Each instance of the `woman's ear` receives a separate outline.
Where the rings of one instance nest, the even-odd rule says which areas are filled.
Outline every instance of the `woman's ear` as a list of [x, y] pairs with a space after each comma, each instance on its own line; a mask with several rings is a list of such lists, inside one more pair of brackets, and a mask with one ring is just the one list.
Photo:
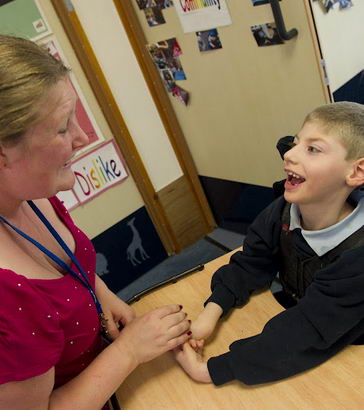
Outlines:
[[0, 170], [1, 170], [7, 166], [7, 158], [5, 154], [3, 145], [0, 142]]
[[349, 186], [353, 187], [357, 187], [364, 184], [364, 157], [360, 158], [353, 163], [352, 168], [349, 175], [346, 177], [346, 181]]

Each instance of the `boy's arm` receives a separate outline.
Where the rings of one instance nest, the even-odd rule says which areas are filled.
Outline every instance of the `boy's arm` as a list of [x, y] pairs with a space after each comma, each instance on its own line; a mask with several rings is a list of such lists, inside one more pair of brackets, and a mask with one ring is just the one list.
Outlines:
[[212, 293], [205, 303], [205, 307], [210, 302], [214, 302], [222, 308], [224, 316], [232, 307], [241, 306], [247, 302], [251, 293], [256, 290], [261, 289], [269, 285], [276, 275], [279, 268], [278, 263], [278, 250], [281, 228], [281, 217], [282, 209], [285, 203], [284, 198], [279, 198], [266, 208], [255, 220], [250, 227], [244, 242], [243, 251], [239, 251], [233, 254], [230, 260], [229, 264], [223, 266], [215, 272], [212, 279], [211, 286]]
[[[207, 339], [212, 333], [217, 323], [223, 312], [222, 308], [217, 304], [213, 302], [209, 302], [202, 311], [199, 315], [195, 321], [191, 324], [192, 338], [196, 340]], [[190, 345], [194, 346], [197, 344], [192, 340]]]
[[219, 385], [237, 379], [248, 385], [258, 384], [276, 381], [299, 373], [312, 368], [326, 361], [348, 345], [354, 342], [360, 337], [364, 338], [364, 295], [362, 291], [364, 287], [364, 273], [362, 268], [364, 261], [364, 247], [344, 252], [338, 261], [328, 267], [317, 272], [314, 280], [307, 290], [305, 295], [296, 306], [288, 309], [268, 321], [261, 333], [249, 338], [239, 340], [230, 345], [230, 351], [222, 355], [208, 359], [207, 366], [213, 383]]
[[276, 275], [278, 270], [277, 253], [281, 228], [281, 213], [285, 202], [283, 198], [279, 198], [269, 206], [258, 216], [249, 229], [244, 245], [244, 252], [239, 251], [233, 254], [228, 265], [223, 266], [214, 273], [211, 284], [212, 293], [205, 303], [205, 308], [191, 325], [192, 339], [207, 339], [212, 333], [219, 318], [225, 315], [232, 307], [244, 305], [248, 300], [251, 293], [255, 290], [263, 288], [269, 285]]

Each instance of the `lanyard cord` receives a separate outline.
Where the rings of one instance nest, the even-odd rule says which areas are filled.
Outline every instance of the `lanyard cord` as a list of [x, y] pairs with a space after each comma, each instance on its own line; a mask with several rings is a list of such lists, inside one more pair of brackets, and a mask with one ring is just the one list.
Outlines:
[[[42, 221], [49, 231], [61, 246], [72, 261], [77, 267], [84, 280], [88, 285], [87, 287], [91, 287], [89, 280], [82, 267], [79, 262], [70, 249], [61, 237], [48, 220], [36, 205], [31, 201], [27, 201], [30, 206], [39, 218]], [[47, 252], [51, 253], [48, 249]], [[64, 262], [61, 260], [62, 264]], [[80, 277], [76, 274], [78, 278]], [[56, 258], [59, 258], [56, 256], [55, 254]]]
[[[60, 266], [71, 274], [75, 278], [85, 286], [91, 295], [101, 319], [104, 319], [101, 305], [95, 293], [90, 284], [87, 276], [81, 266], [78, 260], [58, 233], [35, 204], [31, 201], [27, 201], [30, 206], [64, 250], [66, 253], [77, 267], [81, 275], [79, 275], [67, 264], [56, 255], [34, 239], [10, 223], [3, 217], [0, 214], [0, 221], [6, 224], [23, 237], [29, 241]], [[102, 326], [104, 326], [102, 322]]]

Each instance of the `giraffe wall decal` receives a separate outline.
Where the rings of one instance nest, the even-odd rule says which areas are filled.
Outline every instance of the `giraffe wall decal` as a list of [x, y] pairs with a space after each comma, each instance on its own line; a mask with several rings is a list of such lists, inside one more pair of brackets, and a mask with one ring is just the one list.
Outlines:
[[96, 254], [96, 271], [99, 276], [102, 276], [106, 274], [109, 274], [108, 266], [108, 262], [104, 254], [103, 254], [99, 252], [97, 253]]
[[[142, 241], [139, 233], [134, 224], [135, 216], [126, 223], [130, 228], [132, 232], [132, 238], [131, 242], [128, 246], [126, 251], [127, 253], [127, 258], [133, 266], [143, 263], [144, 260], [149, 259], [149, 255], [145, 251], [142, 245]], [[139, 251], [139, 255], [137, 255], [137, 251]]]

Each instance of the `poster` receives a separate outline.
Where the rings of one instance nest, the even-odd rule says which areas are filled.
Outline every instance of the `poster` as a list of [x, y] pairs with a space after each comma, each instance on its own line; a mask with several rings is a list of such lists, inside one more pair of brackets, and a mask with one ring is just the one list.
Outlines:
[[[74, 76], [71, 71], [71, 79], [72, 85], [77, 95], [76, 108], [76, 116], [80, 126], [83, 130], [89, 137], [89, 143], [86, 147], [79, 151], [78, 155], [84, 152], [94, 146], [104, 141], [104, 138], [95, 121], [94, 121], [92, 113]], [[51, 55], [64, 61], [67, 66], [69, 66], [55, 38], [52, 38], [47, 41], [43, 43], [48, 49]]]
[[121, 155], [114, 141], [110, 140], [96, 148], [96, 149], [75, 160], [71, 164], [71, 168], [75, 175], [75, 185], [71, 190], [58, 192], [57, 196], [62, 202], [67, 209], [69, 211], [86, 202], [100, 193], [116, 184], [121, 183], [128, 175]]
[[208, 30], [214, 28], [229, 25], [232, 23], [230, 15], [225, 0], [175, 0], [174, 2], [175, 8], [179, 17], [184, 33]]
[[166, 252], [144, 205], [143, 206], [123, 219], [101, 233], [92, 240], [96, 253], [96, 272], [114, 293], [118, 292], [145, 273], [149, 271], [168, 257]]
[[122, 182], [128, 175], [120, 153], [114, 141], [110, 140], [93, 150], [76, 159], [75, 161], [71, 163], [71, 168], [74, 173], [76, 181], [73, 188], [73, 192], [78, 200], [79, 204], [85, 203], [102, 192], [111, 187]]
[[14, 35], [31, 39], [31, 40], [36, 41], [50, 34], [51, 31], [41, 10], [36, 0], [12, 0], [10, 1], [1, 1], [0, 6], [0, 32], [3, 34]]

